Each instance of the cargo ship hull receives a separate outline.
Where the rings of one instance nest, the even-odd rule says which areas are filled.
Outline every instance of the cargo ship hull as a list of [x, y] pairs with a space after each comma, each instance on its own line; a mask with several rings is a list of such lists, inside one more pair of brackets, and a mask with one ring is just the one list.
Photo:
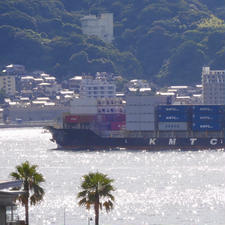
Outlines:
[[124, 149], [147, 150], [153, 151], [162, 150], [174, 150], [178, 149], [183, 150], [190, 150], [215, 149], [223, 149], [225, 146], [225, 138], [220, 138], [200, 137], [202, 138], [194, 137], [171, 137], [167, 138], [163, 137], [157, 137], [153, 136], [149, 137], [102, 137], [98, 135], [91, 130], [83, 129], [68, 129], [48, 127], [47, 129], [51, 132], [52, 136], [52, 140], [56, 142], [59, 147], [64, 148], [83, 150], [102, 150], [102, 149], [106, 150], [122, 148]]

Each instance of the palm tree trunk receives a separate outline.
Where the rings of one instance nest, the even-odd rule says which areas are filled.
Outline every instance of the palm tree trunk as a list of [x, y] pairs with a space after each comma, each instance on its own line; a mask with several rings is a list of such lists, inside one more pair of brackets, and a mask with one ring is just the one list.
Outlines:
[[26, 224], [27, 225], [29, 225], [29, 203], [27, 200], [27, 203], [25, 205], [25, 216], [26, 222], [25, 220]]
[[96, 202], [94, 206], [95, 214], [95, 225], [99, 225], [99, 203]]
[[24, 185], [25, 193], [25, 216], [26, 222], [25, 220], [26, 224], [27, 225], [29, 225], [29, 188], [27, 180]]

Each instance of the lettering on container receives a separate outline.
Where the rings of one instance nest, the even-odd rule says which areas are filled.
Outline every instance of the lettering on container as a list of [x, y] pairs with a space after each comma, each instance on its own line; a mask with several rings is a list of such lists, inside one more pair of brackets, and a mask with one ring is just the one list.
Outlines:
[[197, 138], [190, 138], [191, 145], [194, 145], [197, 140]]
[[149, 143], [149, 145], [156, 145], [156, 138], [150, 138]]
[[211, 145], [217, 145], [218, 141], [218, 139], [211, 139], [210, 142]]
[[170, 138], [169, 141], [169, 145], [176, 145], [176, 138]]

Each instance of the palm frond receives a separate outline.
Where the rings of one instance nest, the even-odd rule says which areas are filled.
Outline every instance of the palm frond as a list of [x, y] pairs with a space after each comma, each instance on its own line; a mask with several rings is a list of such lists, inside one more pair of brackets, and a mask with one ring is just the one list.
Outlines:
[[113, 204], [109, 199], [107, 202], [106, 200], [103, 204], [104, 208], [105, 206], [106, 212], [108, 212], [113, 209]]

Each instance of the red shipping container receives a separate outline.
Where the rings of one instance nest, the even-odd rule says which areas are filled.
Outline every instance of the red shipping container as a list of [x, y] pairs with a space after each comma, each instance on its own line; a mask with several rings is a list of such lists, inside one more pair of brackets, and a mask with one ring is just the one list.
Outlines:
[[79, 120], [79, 116], [77, 115], [68, 115], [64, 117], [64, 121], [67, 123], [79, 123], [77, 121]]
[[88, 123], [92, 122], [95, 118], [95, 116], [91, 115], [66, 115], [64, 119], [66, 123]]
[[124, 128], [125, 126], [125, 122], [112, 122], [111, 125], [111, 130], [120, 130]]

